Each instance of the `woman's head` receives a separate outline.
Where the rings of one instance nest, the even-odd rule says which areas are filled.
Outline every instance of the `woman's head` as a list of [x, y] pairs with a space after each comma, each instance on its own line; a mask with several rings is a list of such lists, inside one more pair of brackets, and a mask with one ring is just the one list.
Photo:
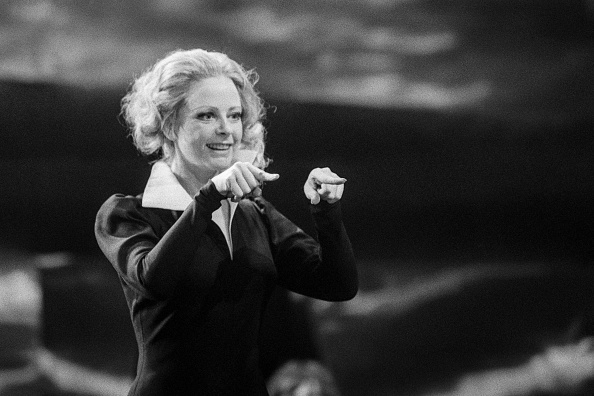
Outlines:
[[174, 51], [158, 62], [136, 79], [130, 90], [122, 101], [122, 112], [127, 123], [135, 145], [141, 153], [159, 157], [170, 162], [174, 155], [182, 111], [187, 102], [188, 94], [193, 84], [207, 78], [223, 76], [231, 80], [239, 93], [242, 109], [241, 123], [243, 128], [242, 144], [247, 148], [258, 152], [256, 164], [263, 168], [268, 164], [264, 154], [264, 143], [265, 133], [261, 124], [264, 113], [264, 106], [254, 87], [258, 77], [255, 72], [247, 70], [224, 54], [200, 49]]

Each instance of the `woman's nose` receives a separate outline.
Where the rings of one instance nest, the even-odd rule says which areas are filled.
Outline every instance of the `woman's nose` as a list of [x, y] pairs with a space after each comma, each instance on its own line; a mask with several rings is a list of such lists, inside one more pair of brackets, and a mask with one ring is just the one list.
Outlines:
[[217, 133], [220, 134], [229, 134], [231, 133], [231, 129], [228, 121], [224, 119], [221, 119], [218, 123]]

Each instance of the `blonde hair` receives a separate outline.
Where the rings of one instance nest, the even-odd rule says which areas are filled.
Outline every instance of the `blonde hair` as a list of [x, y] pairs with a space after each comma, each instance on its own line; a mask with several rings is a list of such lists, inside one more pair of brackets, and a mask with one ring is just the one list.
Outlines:
[[254, 86], [259, 79], [255, 71], [246, 69], [223, 53], [206, 51], [201, 49], [192, 50], [176, 50], [157, 62], [138, 77], [122, 100], [122, 114], [128, 127], [135, 146], [143, 155], [152, 156], [170, 162], [174, 151], [174, 143], [179, 126], [180, 111], [185, 105], [189, 89], [192, 83], [210, 77], [226, 76], [232, 80], [238, 91], [242, 105], [243, 147], [258, 152], [254, 165], [264, 169], [269, 162], [264, 153], [266, 132], [261, 123], [265, 115], [264, 104]]

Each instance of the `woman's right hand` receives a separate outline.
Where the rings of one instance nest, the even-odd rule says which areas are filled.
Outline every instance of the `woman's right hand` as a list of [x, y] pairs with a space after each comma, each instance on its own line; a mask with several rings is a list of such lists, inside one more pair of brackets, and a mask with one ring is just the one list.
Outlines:
[[264, 171], [247, 162], [237, 162], [221, 173], [211, 179], [220, 194], [237, 202], [250, 193], [256, 197], [260, 196], [262, 192], [261, 187], [262, 183], [276, 180], [281, 176], [278, 174], [272, 174]]

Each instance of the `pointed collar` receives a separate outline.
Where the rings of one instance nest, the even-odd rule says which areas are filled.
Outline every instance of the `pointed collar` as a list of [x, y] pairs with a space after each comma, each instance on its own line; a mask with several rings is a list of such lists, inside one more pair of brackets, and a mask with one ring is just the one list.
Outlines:
[[[169, 166], [165, 161], [158, 161], [153, 164], [149, 178], [145, 187], [142, 199], [142, 206], [146, 207], [180, 211], [184, 211], [193, 199], [181, 185]], [[231, 221], [237, 207], [237, 203], [229, 200], [230, 208], [230, 217]], [[214, 218], [220, 215], [215, 211]], [[216, 211], [220, 212], [220, 208]]]
[[163, 161], [157, 161], [152, 165], [151, 173], [146, 185], [142, 199], [142, 206], [147, 207], [181, 211], [185, 210], [193, 199], [181, 185], [167, 163]]
[[[144, 207], [165, 209], [169, 210], [184, 211], [192, 201], [192, 197], [187, 192], [181, 185], [168, 164], [163, 161], [157, 161], [152, 166], [151, 173], [146, 185], [142, 199], [142, 206]], [[223, 199], [222, 202], [227, 201], [229, 206], [224, 211], [222, 206], [212, 213], [212, 219], [219, 227], [222, 231], [224, 235], [232, 258], [233, 256], [233, 246], [231, 236], [231, 226], [238, 204], [228, 199]]]

